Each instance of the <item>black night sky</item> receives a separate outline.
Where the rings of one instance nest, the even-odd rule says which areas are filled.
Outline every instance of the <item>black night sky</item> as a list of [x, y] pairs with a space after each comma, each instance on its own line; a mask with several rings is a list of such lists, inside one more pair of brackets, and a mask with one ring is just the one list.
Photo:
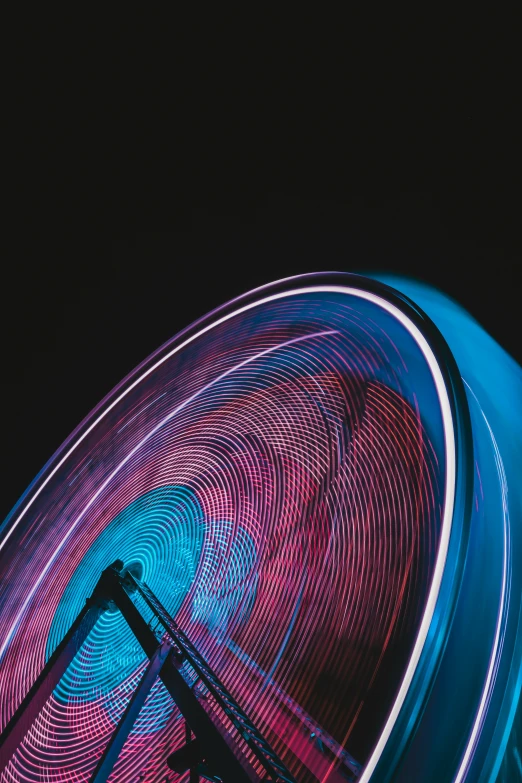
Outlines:
[[[263, 46], [234, 60], [218, 50], [204, 62], [192, 56], [181, 69], [171, 64], [170, 78], [135, 81], [132, 60], [109, 107], [93, 95], [71, 98], [70, 84], [59, 71], [52, 104], [39, 85], [39, 70], [26, 77], [35, 87], [29, 94], [20, 159], [21, 196], [15, 207], [14, 241], [8, 251], [3, 281], [2, 331], [3, 369], [3, 476], [0, 514], [3, 518], [42, 466], [89, 410], [140, 361], [184, 326], [230, 298], [263, 283], [300, 272], [390, 270], [427, 280], [461, 302], [520, 363], [521, 219], [517, 93], [510, 47], [498, 41], [486, 46], [480, 34], [468, 49], [421, 40], [408, 57], [393, 46], [370, 66], [364, 56], [356, 68], [339, 43], [326, 40], [288, 55], [280, 41], [274, 61]], [[85, 100], [99, 121], [97, 133], [85, 118]]]

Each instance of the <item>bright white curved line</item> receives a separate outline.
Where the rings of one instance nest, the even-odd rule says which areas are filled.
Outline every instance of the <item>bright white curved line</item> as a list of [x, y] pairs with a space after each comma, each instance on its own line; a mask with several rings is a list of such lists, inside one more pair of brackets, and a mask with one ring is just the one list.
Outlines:
[[334, 330], [328, 330], [299, 336], [264, 350], [246, 359], [222, 373], [182, 402], [171, 411], [137, 443], [100, 486], [76, 518], [40, 573], [11, 626], [5, 640], [0, 649], [0, 660], [22, 616], [44, 577], [54, 562], [68, 539], [85, 514], [108, 485], [121, 469], [160, 428], [204, 392], [234, 372], [260, 358], [288, 346], [314, 338], [339, 333]]
[[[387, 312], [399, 321], [414, 339], [425, 358], [433, 378], [441, 408], [446, 456], [446, 476], [441, 535], [435, 568], [425, 609], [409, 662], [395, 701], [380, 737], [359, 779], [359, 783], [368, 783], [387, 742], [407, 694], [426, 640], [438, 597], [446, 561], [451, 531], [455, 496], [456, 466], [455, 435], [450, 402], [440, 367], [429, 344], [417, 326], [397, 307], [378, 295], [348, 286], [334, 285], [312, 285], [286, 292], [279, 292], [243, 306], [208, 325], [181, 343], [154, 364], [122, 392], [97, 418], [62, 458], [17, 518], [0, 545], [0, 551], [23, 516], [55, 473], [75, 449], [112, 408], [145, 378], [165, 361], [202, 335], [221, 324], [242, 313], [267, 303], [292, 296], [314, 293], [339, 293], [370, 301]], [[30, 600], [52, 562], [51, 560], [42, 572], [11, 628], [4, 644], [0, 650], [1, 657], [13, 632]], [[60, 544], [60, 550], [71, 533], [72, 527]], [[116, 470], [120, 468], [135, 451], [134, 448]], [[102, 488], [115, 476], [114, 471]]]
[[495, 672], [502, 628], [504, 620], [507, 582], [507, 565], [510, 534], [509, 533], [509, 515], [507, 497], [507, 479], [503, 463], [497, 443], [487, 418], [476, 396], [468, 383], [463, 379], [465, 384], [476, 401], [487, 427], [490, 435], [494, 451], [496, 465], [499, 476], [501, 489], [504, 525], [503, 546], [503, 567], [501, 593], [496, 629], [488, 670], [482, 694], [470, 737], [458, 771], [453, 783], [462, 783], [469, 767], [483, 723], [484, 716], [488, 705], [495, 679]]

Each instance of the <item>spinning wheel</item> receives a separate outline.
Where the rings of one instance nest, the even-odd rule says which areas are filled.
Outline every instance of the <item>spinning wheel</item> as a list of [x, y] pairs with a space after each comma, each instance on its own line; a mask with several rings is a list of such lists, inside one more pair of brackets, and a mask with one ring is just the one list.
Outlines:
[[[126, 378], [86, 419], [48, 463], [4, 524], [0, 555], [0, 730], [4, 728], [95, 586], [101, 571], [117, 558], [144, 579], [299, 781], [379, 780], [405, 763], [406, 742], [425, 742], [422, 716], [429, 716], [438, 693], [448, 692], [444, 662], [463, 588], [476, 483], [468, 395], [449, 349], [433, 324], [404, 296], [382, 284], [348, 274], [301, 277], [260, 289], [217, 310], [170, 341]], [[103, 614], [3, 773], [2, 781], [87, 781], [148, 662], [118, 610]], [[175, 703], [159, 679], [148, 696], [111, 776], [112, 781], [164, 781], [167, 774], [166, 757], [184, 742], [184, 725]], [[455, 774], [470, 767], [464, 733]], [[496, 625], [485, 612], [489, 648]], [[505, 548], [491, 553], [506, 567]]]

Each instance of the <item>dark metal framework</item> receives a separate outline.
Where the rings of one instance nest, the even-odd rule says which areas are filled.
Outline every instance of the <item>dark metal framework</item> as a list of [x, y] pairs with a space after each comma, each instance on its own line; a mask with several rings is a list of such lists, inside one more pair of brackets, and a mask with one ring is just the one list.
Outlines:
[[[108, 779], [128, 735], [156, 679], [160, 677], [186, 721], [186, 745], [171, 755], [167, 762], [170, 768], [180, 773], [190, 770], [191, 783], [203, 779], [228, 783], [257, 783], [264, 780], [280, 783], [296, 783], [294, 778], [272, 748], [149, 588], [118, 560], [103, 572], [93, 593], [16, 711], [0, 737], [0, 775], [6, 767], [28, 730], [102, 613], [111, 607], [119, 609], [149, 659], [149, 663], [91, 777], [91, 783], [102, 783]], [[147, 622], [145, 611], [153, 618]]]

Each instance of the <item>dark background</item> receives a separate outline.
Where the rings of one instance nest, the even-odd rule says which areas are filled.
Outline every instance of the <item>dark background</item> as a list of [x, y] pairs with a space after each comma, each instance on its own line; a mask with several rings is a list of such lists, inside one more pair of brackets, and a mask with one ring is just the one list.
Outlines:
[[396, 42], [376, 56], [363, 50], [355, 62], [346, 56], [348, 43], [317, 36], [288, 51], [288, 39], [250, 51], [250, 40], [238, 57], [229, 59], [223, 47], [170, 64], [163, 82], [156, 65], [151, 78], [136, 78], [135, 54], [131, 54], [107, 102], [83, 89], [89, 79], [68, 76], [68, 69], [57, 68], [50, 91], [38, 69], [30, 69], [17, 176], [21, 193], [14, 222], [15, 241], [5, 257], [2, 293], [2, 436], [3, 466], [0, 518], [4, 517], [39, 469], [92, 407], [141, 360], [184, 326], [230, 298], [265, 282], [301, 272], [387, 270], [425, 279], [459, 301], [521, 363], [520, 313], [521, 239], [519, 89], [512, 46], [486, 27], [466, 46], [459, 34], [453, 42], [416, 34], [406, 55]]

